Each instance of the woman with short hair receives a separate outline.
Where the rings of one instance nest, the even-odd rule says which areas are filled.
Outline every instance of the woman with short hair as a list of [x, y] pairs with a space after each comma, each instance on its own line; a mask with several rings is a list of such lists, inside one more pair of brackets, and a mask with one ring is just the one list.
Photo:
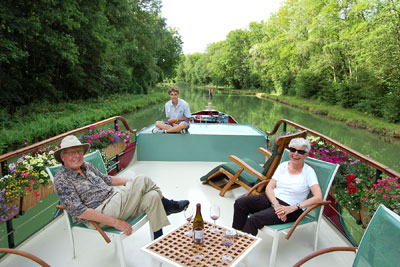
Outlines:
[[[302, 213], [305, 208], [322, 201], [322, 193], [315, 171], [303, 161], [308, 157], [311, 147], [308, 141], [303, 138], [294, 138], [289, 144], [290, 160], [282, 163], [278, 167], [266, 188], [265, 194], [259, 195], [253, 195], [236, 199], [234, 206], [234, 214], [232, 227], [241, 231], [256, 235], [259, 229], [266, 225], [272, 225], [295, 221]], [[311, 190], [313, 196], [309, 198], [308, 197]]]

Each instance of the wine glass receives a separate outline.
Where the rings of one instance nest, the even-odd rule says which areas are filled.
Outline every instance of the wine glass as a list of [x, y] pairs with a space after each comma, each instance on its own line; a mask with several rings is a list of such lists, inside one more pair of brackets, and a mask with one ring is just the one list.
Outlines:
[[193, 236], [193, 231], [192, 233], [191, 228], [190, 221], [192, 220], [194, 213], [193, 208], [190, 206], [188, 206], [184, 211], [184, 217], [186, 218], [187, 222], [187, 226], [188, 230], [185, 233], [186, 236]]
[[214, 225], [212, 229], [211, 230], [212, 233], [217, 233], [219, 232], [216, 226], [215, 220], [216, 221], [220, 216], [220, 208], [218, 206], [212, 205], [210, 208], [210, 218], [214, 221]]
[[[236, 234], [236, 231], [234, 230], [226, 230], [223, 241], [223, 243], [228, 249], [234, 242], [234, 238]], [[224, 255], [223, 255], [221, 259], [226, 262], [229, 263], [233, 260], [232, 256], [227, 253]]]

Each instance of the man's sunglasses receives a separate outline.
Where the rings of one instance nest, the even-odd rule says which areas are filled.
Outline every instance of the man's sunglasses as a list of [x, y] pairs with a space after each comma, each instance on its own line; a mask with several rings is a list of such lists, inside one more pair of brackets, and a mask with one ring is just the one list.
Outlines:
[[290, 147], [289, 150], [290, 152], [295, 153], [297, 151], [298, 154], [303, 155], [308, 152], [304, 151], [306, 150], [298, 150], [292, 147]]

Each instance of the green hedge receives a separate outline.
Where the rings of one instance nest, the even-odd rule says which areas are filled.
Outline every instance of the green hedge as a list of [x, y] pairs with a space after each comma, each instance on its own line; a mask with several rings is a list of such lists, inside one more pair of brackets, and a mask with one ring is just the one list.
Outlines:
[[0, 155], [24, 146], [25, 142], [31, 144], [57, 135], [110, 117], [137, 110], [156, 103], [162, 102], [168, 99], [168, 93], [159, 91], [148, 95], [119, 94], [110, 96], [106, 98], [90, 99], [86, 101], [73, 101], [66, 103], [60, 103], [56, 105], [45, 103], [37, 103], [21, 107], [13, 114], [9, 114], [4, 110], [0, 110], [0, 128]]

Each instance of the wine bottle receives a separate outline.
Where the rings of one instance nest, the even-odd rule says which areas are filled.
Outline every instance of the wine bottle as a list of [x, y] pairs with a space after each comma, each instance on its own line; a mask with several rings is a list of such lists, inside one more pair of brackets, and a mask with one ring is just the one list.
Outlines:
[[204, 221], [201, 214], [201, 205], [198, 203], [196, 206], [196, 213], [193, 224], [193, 230], [194, 234], [193, 235], [195, 244], [199, 244], [203, 243], [204, 239]]

